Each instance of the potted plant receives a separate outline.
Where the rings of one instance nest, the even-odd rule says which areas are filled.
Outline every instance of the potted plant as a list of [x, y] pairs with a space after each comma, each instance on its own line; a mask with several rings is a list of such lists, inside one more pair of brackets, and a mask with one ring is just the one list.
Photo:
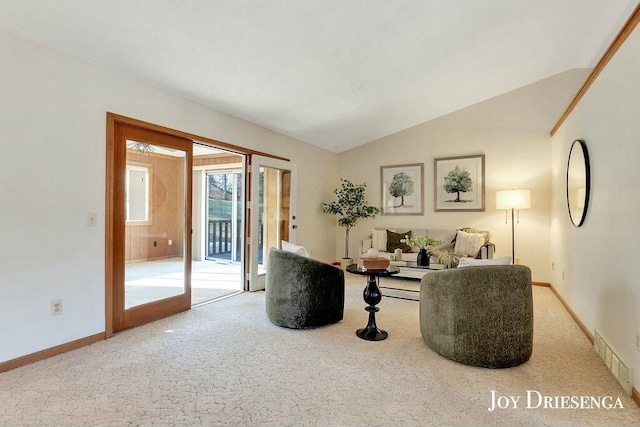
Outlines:
[[405, 234], [405, 238], [400, 240], [400, 242], [412, 247], [416, 246], [420, 249], [415, 263], [419, 266], [428, 267], [430, 254], [434, 247], [441, 244], [442, 242], [426, 235], [415, 234], [410, 237]]
[[339, 216], [338, 225], [346, 228], [345, 239], [345, 254], [341, 264], [343, 268], [352, 263], [352, 261], [349, 257], [349, 233], [351, 228], [362, 218], [374, 217], [379, 213], [379, 209], [375, 207], [367, 205], [365, 198], [365, 194], [366, 184], [355, 184], [350, 181], [345, 179], [341, 179], [341, 188], [333, 190], [338, 199], [330, 203], [322, 203], [323, 207], [323, 212], [333, 214]]

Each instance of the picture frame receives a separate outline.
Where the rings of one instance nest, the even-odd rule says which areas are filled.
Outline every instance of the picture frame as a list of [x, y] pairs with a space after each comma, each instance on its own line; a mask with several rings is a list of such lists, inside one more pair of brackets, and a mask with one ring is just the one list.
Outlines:
[[424, 215], [424, 163], [415, 163], [409, 164], [381, 166], [381, 215]]
[[472, 211], [485, 212], [485, 172], [484, 168], [485, 154], [478, 155], [447, 157], [434, 159], [434, 212]]

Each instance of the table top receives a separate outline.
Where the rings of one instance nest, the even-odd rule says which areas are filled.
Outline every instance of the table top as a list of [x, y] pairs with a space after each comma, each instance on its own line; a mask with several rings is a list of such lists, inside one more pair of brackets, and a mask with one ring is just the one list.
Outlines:
[[364, 269], [360, 267], [356, 264], [352, 264], [348, 266], [347, 265], [346, 269], [349, 273], [372, 276], [385, 277], [400, 273], [399, 267], [390, 265], [387, 269]]

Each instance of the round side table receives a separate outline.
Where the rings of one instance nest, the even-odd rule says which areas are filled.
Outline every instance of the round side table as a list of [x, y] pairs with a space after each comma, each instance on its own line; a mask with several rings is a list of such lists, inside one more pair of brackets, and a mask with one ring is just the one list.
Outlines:
[[380, 277], [388, 277], [399, 273], [400, 269], [396, 266], [391, 266], [386, 269], [364, 269], [355, 264], [346, 267], [347, 272], [367, 276], [367, 284], [363, 292], [364, 301], [369, 305], [365, 309], [369, 314], [369, 319], [366, 327], [356, 331], [356, 335], [362, 339], [372, 341], [378, 341], [386, 339], [389, 336], [387, 332], [378, 328], [376, 324], [375, 315], [380, 309], [376, 305], [381, 301], [382, 297], [379, 286], [379, 281]]

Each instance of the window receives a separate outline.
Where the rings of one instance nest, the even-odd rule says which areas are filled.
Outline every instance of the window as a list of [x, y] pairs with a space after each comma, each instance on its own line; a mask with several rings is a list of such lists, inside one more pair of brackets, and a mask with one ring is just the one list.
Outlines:
[[150, 200], [149, 193], [150, 167], [136, 164], [127, 164], [126, 168], [125, 187], [125, 220], [128, 222], [147, 223], [150, 221], [149, 216], [149, 210]]

